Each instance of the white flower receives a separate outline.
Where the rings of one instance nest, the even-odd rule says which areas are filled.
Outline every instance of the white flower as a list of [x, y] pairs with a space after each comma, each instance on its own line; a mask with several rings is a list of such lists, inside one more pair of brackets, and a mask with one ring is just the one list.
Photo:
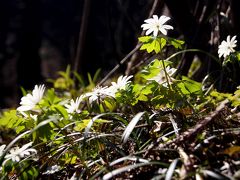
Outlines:
[[164, 86], [166, 86], [167, 79], [168, 78], [168, 80], [171, 84], [171, 81], [175, 80], [171, 77], [175, 74], [175, 72], [178, 70], [174, 68], [170, 68], [169, 65], [167, 68], [166, 66], [166, 71], [168, 75], [168, 77], [166, 78], [165, 72], [164, 69], [160, 70], [160, 71], [157, 75], [152, 78], [148, 79], [149, 80], [153, 80]]
[[73, 98], [70, 102], [70, 104], [66, 104], [65, 107], [67, 108], [67, 112], [70, 113], [74, 113], [75, 112], [79, 113], [81, 111], [78, 109], [80, 104], [84, 97], [82, 94], [81, 96], [76, 99], [76, 101], [73, 100]]
[[38, 115], [34, 114], [36, 115], [31, 114], [28, 116], [31, 116], [29, 117], [35, 121], [37, 121]]
[[221, 43], [218, 48], [219, 59], [220, 58], [223, 56], [225, 58], [229, 55], [231, 54], [229, 53], [235, 52], [234, 48], [236, 47], [237, 39], [236, 41], [236, 36], [233, 36], [230, 40], [230, 36], [228, 34], [226, 41], [224, 39]]
[[122, 75], [118, 78], [117, 82], [111, 82], [112, 85], [109, 87], [109, 92], [112, 93], [113, 98], [114, 97], [116, 92], [120, 90], [125, 90], [127, 84], [128, 85], [131, 81], [128, 80], [130, 79], [134, 76], [130, 75], [132, 76], [122, 76]]
[[43, 96], [45, 90], [45, 86], [44, 85], [40, 85], [40, 86], [35, 85], [34, 90], [33, 89], [32, 94], [30, 93], [25, 96], [21, 98], [21, 103], [20, 101], [21, 106], [16, 109], [21, 112], [30, 110], [34, 109], [35, 105], [38, 103], [39, 103]]
[[152, 33], [153, 31], [153, 34], [156, 38], [156, 35], [157, 37], [159, 30], [162, 34], [167, 35], [167, 30], [172, 29], [173, 29], [173, 27], [169, 25], [165, 25], [165, 24], [169, 19], [170, 21], [170, 17], [169, 17], [162, 15], [159, 19], [157, 15], [153, 15], [153, 18], [148, 19], [144, 21], [146, 23], [141, 25], [141, 28], [142, 26], [143, 30], [147, 30], [146, 33], [146, 35], [148, 35]]
[[4, 151], [4, 150], [6, 146], [5, 144], [4, 144], [0, 146], [0, 157], [3, 155]]
[[21, 159], [22, 158], [27, 157], [25, 156], [30, 156], [32, 152], [33, 153], [37, 153], [37, 152], [34, 148], [30, 148], [28, 147], [32, 146], [32, 142], [31, 142], [29, 143], [28, 143], [24, 145], [20, 148], [19, 147], [15, 147], [11, 149], [10, 148], [10, 153], [5, 156], [5, 160], [6, 158], [5, 162], [11, 159], [11, 160], [15, 162], [19, 162]]
[[54, 174], [56, 172], [60, 171], [60, 169], [61, 167], [57, 165], [54, 165], [49, 167], [48, 166], [47, 171], [43, 172], [43, 174]]
[[95, 87], [92, 92], [89, 92], [85, 94], [85, 97], [89, 97], [89, 102], [90, 104], [98, 99], [101, 99], [107, 96], [109, 96], [113, 97], [113, 95], [110, 91], [108, 87], [101, 87], [97, 86], [99, 87]]

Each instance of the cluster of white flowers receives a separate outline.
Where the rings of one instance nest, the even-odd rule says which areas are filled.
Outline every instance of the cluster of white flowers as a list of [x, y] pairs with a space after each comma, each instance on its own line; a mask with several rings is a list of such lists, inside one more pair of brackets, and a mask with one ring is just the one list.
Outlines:
[[233, 36], [231, 39], [230, 35], [228, 35], [226, 41], [224, 39], [221, 43], [218, 48], [219, 59], [220, 58], [223, 56], [225, 58], [231, 54], [229, 53], [231, 53], [235, 52], [236, 42], [237, 44], [236, 36]]
[[94, 88], [92, 92], [89, 92], [85, 94], [86, 95], [84, 96], [89, 98], [89, 102], [90, 104], [99, 99], [103, 98], [107, 96], [115, 98], [115, 94], [120, 90], [125, 90], [126, 86], [132, 81], [128, 81], [133, 77], [131, 76], [120, 76], [117, 81], [118, 82], [112, 82], [110, 87], [98, 87]]
[[161, 69], [159, 73], [155, 76], [147, 80], [153, 80], [160, 84], [164, 86], [167, 86], [167, 79], [170, 84], [173, 80], [174, 82], [174, 78], [171, 77], [176, 73], [177, 69], [173, 68], [170, 68], [168, 65], [166, 68], [167, 76], [166, 78], [166, 74], [164, 70], [165, 69]]
[[44, 85], [40, 85], [40, 86], [35, 85], [34, 90], [32, 92], [21, 98], [21, 103], [20, 101], [21, 106], [16, 109], [21, 112], [32, 110], [35, 108], [36, 104], [40, 102], [43, 96], [45, 90], [45, 86]]
[[[5, 155], [4, 159], [5, 159], [3, 164], [5, 164], [8, 160], [12, 160], [14, 162], [19, 162], [22, 158], [27, 157], [28, 157], [33, 154], [37, 154], [37, 152], [34, 148], [30, 148], [28, 147], [32, 146], [32, 142], [31, 142], [29, 143], [28, 143], [24, 145], [20, 148], [19, 147], [15, 147], [11, 149], [10, 149], [9, 153]], [[2, 145], [1, 147], [0, 145], [0, 158], [4, 153], [6, 145]]]
[[89, 101], [90, 105], [91, 104], [95, 101], [99, 99], [101, 99], [107, 96], [111, 96], [112, 98], [113, 94], [109, 91], [108, 87], [102, 87], [98, 86], [96, 87], [91, 91], [93, 92], [89, 92], [85, 94], [85, 97], [88, 97]]
[[132, 76], [120, 76], [117, 81], [118, 82], [114, 82], [110, 83], [113, 84], [108, 88], [108, 92], [109, 91], [111, 92], [113, 97], [115, 97], [116, 92], [118, 92], [120, 90], [125, 90], [127, 85], [132, 81], [128, 81], [134, 76], [130, 75]]
[[[112, 82], [110, 87], [102, 87], [98, 86], [96, 87], [90, 92], [84, 94], [79, 97], [77, 97], [75, 101], [72, 98], [69, 103], [64, 105], [66, 109], [69, 114], [78, 113], [82, 112], [79, 108], [80, 103], [86, 98], [88, 98], [90, 104], [91, 104], [97, 100], [100, 99], [100, 100], [108, 96], [114, 98], [117, 91], [125, 89], [127, 85], [132, 81], [129, 80], [133, 77], [131, 76], [120, 76], [117, 81], [118, 82]], [[35, 85], [35, 87], [33, 91], [25, 96], [21, 98], [21, 103], [20, 101], [21, 106], [16, 109], [24, 115], [24, 116], [29, 117], [35, 120], [37, 119], [37, 115], [29, 114], [28, 116], [25, 112], [25, 111], [34, 110], [36, 105], [40, 102], [43, 97], [45, 89], [45, 88], [44, 84], [39, 86]]]
[[165, 35], [167, 35], [167, 30], [173, 29], [173, 27], [169, 25], [164, 24], [171, 19], [169, 18], [171, 17], [169, 17], [162, 15], [159, 19], [157, 15], [153, 15], [153, 18], [150, 18], [144, 21], [146, 23], [141, 25], [141, 28], [142, 26], [143, 30], [147, 30], [146, 33], [146, 35], [148, 35], [152, 33], [154, 34], [152, 35], [156, 37], [158, 34], [160, 32]]

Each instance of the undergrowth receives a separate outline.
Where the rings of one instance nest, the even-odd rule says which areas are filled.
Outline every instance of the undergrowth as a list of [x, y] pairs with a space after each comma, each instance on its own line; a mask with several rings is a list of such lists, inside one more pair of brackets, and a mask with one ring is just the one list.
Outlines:
[[[24, 95], [18, 108], [4, 111], [1, 116], [0, 122], [1, 136], [3, 144], [0, 148], [0, 174], [2, 179], [109, 179], [113, 178], [130, 179], [140, 179], [144, 177], [148, 179], [200, 179], [211, 178], [215, 179], [240, 178], [240, 163], [239, 159], [240, 151], [240, 123], [239, 119], [240, 89], [236, 89], [235, 93], [220, 93], [215, 89], [213, 84], [206, 84], [194, 81], [185, 76], [177, 75], [177, 71], [174, 67], [174, 58], [180, 54], [198, 50], [184, 50], [184, 41], [166, 37], [164, 31], [158, 30], [164, 34], [140, 37], [139, 40], [142, 44], [141, 49], [151, 54], [163, 54], [167, 48], [175, 48], [175, 52], [166, 59], [155, 59], [141, 67], [139, 71], [132, 76], [121, 76], [111, 83], [107, 82], [101, 86], [97, 84], [98, 71], [94, 77], [88, 76], [88, 83], [84, 82], [79, 74], [71, 71], [69, 66], [65, 72], [59, 72], [59, 78], [51, 81], [53, 85], [47, 88], [43, 85], [36, 86], [32, 92], [23, 91]], [[232, 52], [224, 58], [223, 65], [235, 61], [239, 61], [238, 52]], [[220, 59], [209, 55], [214, 59], [222, 63]]]

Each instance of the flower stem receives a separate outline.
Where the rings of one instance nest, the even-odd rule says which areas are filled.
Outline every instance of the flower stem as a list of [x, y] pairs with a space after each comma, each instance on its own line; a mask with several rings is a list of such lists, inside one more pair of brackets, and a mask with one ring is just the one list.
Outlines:
[[166, 70], [166, 68], [164, 60], [162, 60], [163, 67], [165, 74], [166, 79], [168, 86], [170, 89], [171, 91], [172, 89], [172, 87], [169, 81], [169, 76]]

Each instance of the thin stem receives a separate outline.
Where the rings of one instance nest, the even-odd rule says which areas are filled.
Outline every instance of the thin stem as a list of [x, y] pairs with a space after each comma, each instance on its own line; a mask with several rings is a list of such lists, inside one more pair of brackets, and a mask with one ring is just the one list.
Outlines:
[[170, 83], [168, 77], [169, 79], [169, 76], [166, 70], [166, 68], [164, 60], [162, 60], [164, 70], [166, 79], [168, 86], [170, 89], [171, 91], [172, 89], [172, 87]]
[[[169, 82], [169, 78], [168, 80], [169, 76], [168, 78], [168, 72], [167, 74], [165, 63], [163, 59], [162, 62], [163, 66], [166, 79], [168, 86], [170, 89], [171, 91], [172, 89], [172, 88]], [[162, 49], [161, 44], [162, 46], [161, 41], [161, 36], [160, 39], [160, 49]]]
[[199, 52], [207, 55], [214, 60], [220, 65], [221, 65], [221, 63], [218, 58], [217, 58], [211, 54], [205, 51], [198, 49], [187, 49], [185, 50], [180, 51], [176, 53], [175, 53], [166, 59], [168, 61], [173, 58], [180, 54], [182, 54], [186, 52]]

